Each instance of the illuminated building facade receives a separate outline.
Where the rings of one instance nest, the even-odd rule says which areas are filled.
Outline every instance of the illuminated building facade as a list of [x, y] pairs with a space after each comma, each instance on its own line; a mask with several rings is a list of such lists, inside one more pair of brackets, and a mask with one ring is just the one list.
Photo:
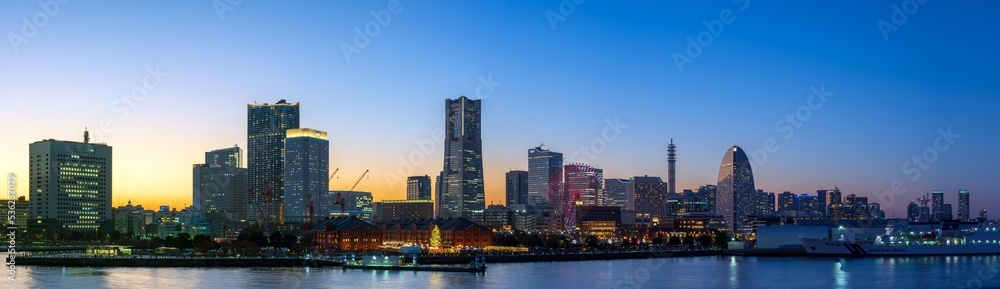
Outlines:
[[28, 184], [30, 200], [29, 218], [57, 220], [63, 228], [73, 231], [85, 231], [94, 232], [104, 220], [112, 219], [112, 147], [104, 144], [90, 143], [89, 132], [84, 132], [84, 142], [62, 141], [50, 139], [31, 143], [29, 147], [29, 173]]

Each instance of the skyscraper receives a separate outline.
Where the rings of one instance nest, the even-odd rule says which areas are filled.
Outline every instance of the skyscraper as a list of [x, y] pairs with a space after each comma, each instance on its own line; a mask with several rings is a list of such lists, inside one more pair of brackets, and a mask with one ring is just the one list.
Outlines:
[[446, 132], [445, 141], [443, 192], [439, 217], [471, 217], [476, 214], [480, 215], [485, 208], [485, 196], [484, 191], [481, 128], [481, 100], [473, 100], [461, 95], [458, 99], [447, 99], [445, 109]]
[[944, 201], [943, 190], [934, 190], [931, 196], [932, 197], [931, 212], [931, 221], [933, 222], [944, 221], [943, 217], [944, 213], [943, 208]]
[[407, 182], [407, 200], [431, 200], [431, 182], [429, 176], [425, 175], [426, 176], [412, 176], [408, 177]]
[[112, 147], [105, 144], [89, 143], [89, 132], [84, 131], [84, 142], [62, 141], [49, 139], [31, 143], [29, 147], [29, 188], [30, 204], [29, 217], [40, 222], [44, 219], [55, 220], [65, 228], [74, 231], [88, 231], [92, 233], [100, 226], [103, 221], [112, 218]]
[[521, 170], [513, 170], [506, 173], [505, 196], [505, 200], [508, 207], [512, 205], [522, 204], [526, 204], [528, 189], [528, 172]]
[[739, 230], [744, 224], [745, 216], [751, 213], [753, 209], [754, 197], [756, 190], [750, 161], [744, 151], [738, 146], [733, 146], [726, 151], [721, 164], [718, 177], [716, 212], [722, 215], [727, 225], [734, 232], [738, 234], [745, 234], [747, 230]]
[[[284, 223], [302, 223], [310, 220], [317, 215], [315, 208], [319, 198], [326, 194], [329, 190], [328, 182], [329, 178], [329, 144], [327, 132], [306, 128], [287, 130], [285, 144], [285, 156], [288, 160], [284, 173]], [[311, 200], [313, 204], [313, 211], [311, 216], [308, 207]]]
[[676, 180], [675, 176], [676, 162], [676, 147], [673, 142], [672, 137], [668, 146], [668, 193], [672, 194], [676, 194]]
[[527, 204], [533, 206], [538, 206], [545, 203], [556, 204], [561, 200], [562, 177], [561, 171], [563, 163], [563, 154], [543, 149], [542, 145], [528, 150], [529, 159], [528, 162], [529, 169], [528, 174], [528, 195]]
[[607, 197], [606, 205], [609, 206], [619, 207], [623, 209], [627, 209], [628, 196], [627, 194], [629, 183], [629, 179], [611, 178], [613, 179], [605, 179], [605, 193]]
[[279, 222], [280, 209], [284, 199], [284, 187], [282, 180], [286, 160], [284, 154], [286, 133], [288, 129], [299, 128], [299, 103], [290, 104], [283, 99], [272, 105], [250, 103], [247, 107], [247, 135], [248, 153], [247, 160], [250, 195], [248, 202], [248, 220], [252, 222]]
[[660, 177], [640, 176], [636, 176], [631, 179], [628, 188], [628, 201], [627, 208], [638, 213], [648, 213], [654, 216], [664, 217], [668, 215], [668, 211], [667, 204], [668, 200], [667, 185]]
[[247, 217], [247, 169], [241, 167], [242, 148], [232, 147], [205, 152], [205, 159], [203, 164], [195, 164], [193, 170], [193, 206], [196, 211], [207, 212], [217, 212], [222, 213], [232, 221], [245, 221]]
[[968, 190], [958, 190], [958, 214], [959, 220], [964, 221], [970, 221], [969, 202], [969, 194]]

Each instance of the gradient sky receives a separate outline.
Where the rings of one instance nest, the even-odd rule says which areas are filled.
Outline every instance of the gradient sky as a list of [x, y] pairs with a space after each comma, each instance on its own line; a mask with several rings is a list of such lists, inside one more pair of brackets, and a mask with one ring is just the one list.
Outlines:
[[[376, 200], [405, 198], [405, 181], [389, 175], [436, 175], [442, 167], [443, 144], [431, 135], [444, 127], [444, 98], [475, 97], [482, 78], [501, 83], [492, 90], [481, 89], [487, 203], [503, 202], [503, 175], [510, 169], [527, 169], [527, 149], [540, 144], [569, 155], [596, 141], [604, 150], [582, 160], [604, 170], [606, 177], [666, 176], [666, 145], [672, 137], [678, 147], [678, 190], [715, 183], [721, 158], [728, 147], [737, 143], [750, 153], [762, 149], [767, 139], [774, 138], [779, 148], [753, 167], [758, 189], [809, 193], [838, 186], [847, 194], [874, 196], [899, 179], [908, 189], [893, 200], [881, 200], [888, 216], [904, 217], [907, 202], [934, 189], [945, 189], [947, 201], [957, 208], [957, 189], [970, 189], [973, 212], [985, 207], [1000, 217], [995, 171], [1000, 80], [995, 70], [1000, 61], [995, 13], [1000, 4], [990, 1], [926, 2], [885, 38], [877, 25], [880, 19], [892, 23], [893, 7], [904, 1], [754, 1], [750, 3], [723, 1], [587, 1], [571, 7], [559, 1], [401, 1], [401, 8], [349, 62], [341, 51], [342, 44], [353, 44], [357, 33], [390, 1], [323, 1], [273, 2], [245, 0], [230, 9], [213, 7], [212, 1], [74, 1], [61, 5], [51, 18], [36, 1], [0, 2], [0, 30], [8, 41], [0, 45], [0, 97], [3, 103], [0, 171], [19, 175], [19, 194], [26, 194], [28, 143], [44, 139], [81, 140], [84, 127], [91, 127], [92, 137], [114, 147], [114, 205], [131, 201], [151, 207], [167, 204], [178, 207], [191, 204], [191, 168], [209, 150], [246, 144], [246, 103], [273, 103], [280, 99], [301, 103], [301, 126], [329, 131], [331, 169], [341, 168], [332, 188], [342, 189], [367, 169], [372, 172], [357, 188], [373, 192]], [[907, 161], [933, 147], [938, 128], [962, 135], [915, 179], [902, 169]], [[728, 8], [734, 18], [679, 72], [672, 55], [681, 52]], [[775, 123], [807, 104], [812, 86], [834, 94], [786, 139]], [[123, 118], [116, 101], [142, 85], [148, 67], [170, 74]], [[616, 120], [628, 127], [604, 141], [605, 120]], [[34, 33], [23, 24], [36, 16], [42, 25]], [[431, 154], [422, 154], [419, 142], [434, 141]], [[109, 119], [114, 131], [98, 132], [102, 119]], [[566, 18], [552, 26], [545, 11]], [[27, 43], [11, 44], [12, 35], [23, 36]]]

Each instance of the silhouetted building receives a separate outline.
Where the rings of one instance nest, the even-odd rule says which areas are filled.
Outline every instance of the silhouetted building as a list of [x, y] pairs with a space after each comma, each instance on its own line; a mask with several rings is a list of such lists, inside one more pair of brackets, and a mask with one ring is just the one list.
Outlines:
[[518, 204], [526, 204], [528, 196], [528, 172], [520, 170], [513, 170], [506, 173], [505, 194], [505, 201], [508, 206]]
[[942, 221], [947, 221], [954, 220], [953, 212], [952, 209], [952, 205], [947, 203], [942, 205], [942, 209], [940, 219]]
[[796, 197], [797, 203], [797, 210], [803, 212], [810, 213], [808, 212], [814, 213], [817, 215], [822, 216], [823, 214], [820, 209], [819, 201], [817, 196], [811, 196], [807, 194], [801, 194]]
[[668, 193], [672, 194], [676, 193], [676, 147], [673, 142], [672, 137], [668, 146]]

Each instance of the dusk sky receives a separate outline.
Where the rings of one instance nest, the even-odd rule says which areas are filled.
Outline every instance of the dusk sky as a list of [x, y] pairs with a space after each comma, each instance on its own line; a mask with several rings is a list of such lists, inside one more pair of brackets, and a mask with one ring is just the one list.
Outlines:
[[[192, 164], [203, 162], [203, 152], [235, 145], [246, 148], [246, 103], [273, 103], [281, 99], [301, 103], [301, 126], [329, 132], [331, 170], [340, 169], [332, 189], [345, 189], [366, 170], [372, 171], [357, 189], [372, 192], [376, 200], [405, 198], [406, 175], [436, 175], [442, 168], [443, 144], [436, 131], [444, 128], [444, 99], [464, 96], [483, 99], [482, 128], [487, 203], [503, 203], [505, 171], [527, 168], [527, 150], [539, 144], [604, 170], [605, 177], [667, 176], [666, 147], [672, 137], [678, 148], [678, 190], [716, 183], [719, 165], [728, 146], [739, 145], [751, 155], [757, 187], [766, 191], [808, 193], [837, 186], [846, 194], [860, 194], [882, 203], [887, 217], [904, 217], [906, 203], [934, 189], [944, 189], [947, 201], [957, 208], [957, 189], [970, 189], [973, 217], [985, 206], [993, 219], [1000, 215], [996, 176], [998, 133], [1000, 42], [995, 14], [1000, 4], [991, 1], [927, 2], [910, 8], [901, 1], [780, 1], [584, 1], [405, 1], [317, 1], [283, 2], [213, 1], [74, 1], [48, 6], [32, 1], [4, 1], [0, 6], [0, 30], [7, 42], [0, 46], [0, 95], [3, 101], [0, 171], [17, 173], [20, 194], [27, 194], [28, 144], [47, 138], [80, 141], [87, 126], [93, 140], [114, 146], [113, 205], [135, 202], [150, 208], [165, 205], [179, 208], [192, 203]], [[892, 200], [875, 197], [898, 179], [907, 189]], [[762, 157], [770, 138], [777, 147]], [[934, 142], [948, 130], [952, 137]], [[917, 155], [924, 167], [912, 162]]]

